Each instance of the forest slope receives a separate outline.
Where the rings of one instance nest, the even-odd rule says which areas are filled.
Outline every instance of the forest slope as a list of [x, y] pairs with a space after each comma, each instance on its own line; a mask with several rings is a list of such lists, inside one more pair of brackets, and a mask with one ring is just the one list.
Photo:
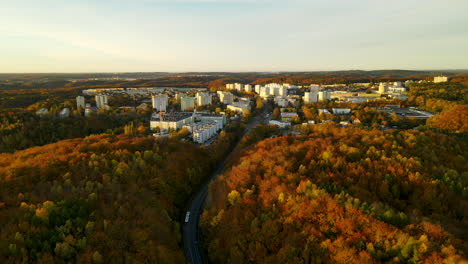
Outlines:
[[372, 263], [378, 262], [429, 263], [453, 262], [466, 258], [467, 252], [468, 172], [467, 142], [463, 139], [429, 131], [366, 130], [357, 128], [338, 128], [328, 125], [318, 125], [310, 135], [269, 139], [259, 142], [254, 148], [247, 150], [234, 167], [221, 176], [211, 185], [207, 208], [201, 218], [202, 231], [205, 235], [205, 244], [210, 260], [215, 263]]
[[182, 217], [185, 203], [210, 172], [213, 165], [212, 151], [172, 139], [158, 140], [151, 137], [135, 138], [120, 136], [101, 135], [84, 138], [66, 140], [40, 147], [31, 148], [11, 154], [0, 154], [0, 258], [3, 263], [149, 263], [181, 263], [185, 261], [180, 245], [180, 228], [178, 223]]

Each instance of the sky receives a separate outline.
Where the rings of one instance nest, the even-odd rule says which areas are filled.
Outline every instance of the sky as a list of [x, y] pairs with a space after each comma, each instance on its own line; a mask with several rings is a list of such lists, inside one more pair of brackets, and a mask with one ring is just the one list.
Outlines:
[[289, 71], [403, 69], [468, 69], [468, 0], [251, 0], [24, 0], [0, 0], [0, 73], [27, 72], [145, 72], [162, 71], [166, 72], [211, 71]]

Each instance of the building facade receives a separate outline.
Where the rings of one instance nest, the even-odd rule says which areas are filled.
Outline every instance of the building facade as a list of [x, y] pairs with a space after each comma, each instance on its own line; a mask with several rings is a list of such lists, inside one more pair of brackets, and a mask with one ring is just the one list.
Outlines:
[[181, 111], [186, 111], [194, 109], [195, 105], [195, 98], [193, 97], [184, 96], [186, 97], [181, 97]]
[[198, 106], [211, 105], [212, 103], [212, 95], [208, 92], [204, 92], [202, 93], [197, 93], [196, 96], [196, 101]]
[[152, 105], [153, 109], [157, 109], [155, 110], [159, 112], [161, 111], [164, 112], [167, 110], [168, 100], [168, 96], [165, 94], [162, 94], [158, 95], [153, 95], [152, 98]]
[[102, 108], [108, 104], [108, 100], [107, 95], [99, 94], [100, 95], [96, 95], [95, 98], [97, 108]]
[[76, 98], [77, 108], [80, 108], [80, 106], [83, 110], [85, 107], [85, 100], [84, 96], [77, 96]]

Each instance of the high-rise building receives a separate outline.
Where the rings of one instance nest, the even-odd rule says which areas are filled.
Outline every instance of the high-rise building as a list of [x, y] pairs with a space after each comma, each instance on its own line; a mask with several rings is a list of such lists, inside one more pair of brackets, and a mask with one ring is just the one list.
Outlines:
[[195, 105], [195, 97], [191, 97], [185, 96], [186, 97], [181, 97], [181, 111], [185, 111], [189, 110], [194, 109]]
[[314, 86], [309, 87], [310, 91], [305, 93], [304, 98], [303, 96], [304, 103], [313, 103], [317, 102], [318, 96], [318, 88], [320, 87]]
[[287, 96], [287, 88], [286, 86], [282, 86], [278, 88], [278, 95], [281, 96]]
[[258, 94], [260, 94], [260, 91], [262, 87], [262, 86], [258, 84], [256, 85], [255, 86], [255, 92]]
[[76, 99], [77, 104], [77, 108], [80, 108], [80, 106], [83, 110], [85, 107], [85, 100], [84, 96], [77, 96]]
[[231, 90], [234, 89], [234, 84], [230, 83], [228, 83], [227, 85], [226, 83], [226, 88], [227, 90]]
[[107, 105], [108, 104], [107, 95], [104, 95], [100, 94], [95, 96], [96, 104], [97, 108], [101, 108]]
[[434, 83], [437, 83], [448, 82], [448, 77], [446, 76], [437, 76], [435, 77], [434, 78]]
[[159, 95], [153, 95], [152, 98], [152, 103], [153, 109], [157, 109], [155, 110], [161, 112], [165, 112], [167, 108], [168, 102], [168, 96], [165, 94], [161, 94]]
[[331, 98], [331, 93], [327, 91], [321, 91], [319, 92], [318, 93], [318, 101], [330, 100]]
[[220, 100], [223, 104], [232, 104], [234, 97], [232, 93], [228, 92], [219, 91], [216, 93], [218, 93]]
[[252, 85], [248, 84], [247, 83], [244, 87], [244, 91], [247, 92], [252, 92]]
[[315, 93], [309, 92], [305, 92], [303, 99], [304, 103], [308, 104], [309, 103], [313, 103], [317, 102], [317, 93], [313, 94]]
[[243, 91], [244, 85], [239, 83], [235, 83], [234, 85], [234, 89], [238, 90], [239, 91]]
[[196, 94], [196, 98], [197, 104], [198, 106], [211, 105], [212, 103], [212, 95], [210, 93], [206, 92], [200, 92]]

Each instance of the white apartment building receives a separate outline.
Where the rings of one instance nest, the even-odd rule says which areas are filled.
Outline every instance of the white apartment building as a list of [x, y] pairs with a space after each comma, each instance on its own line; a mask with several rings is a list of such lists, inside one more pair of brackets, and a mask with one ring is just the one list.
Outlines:
[[156, 111], [160, 111], [165, 112], [167, 108], [168, 102], [168, 96], [165, 94], [161, 94], [159, 95], [153, 95], [152, 98], [152, 105], [153, 109], [156, 109]]
[[331, 93], [328, 91], [321, 91], [319, 92], [318, 93], [318, 101], [330, 100], [331, 98]]
[[269, 125], [275, 125], [279, 127], [279, 128], [283, 128], [283, 129], [291, 126], [291, 122], [283, 122], [275, 120], [270, 120], [269, 123]]
[[181, 97], [181, 111], [185, 111], [190, 110], [195, 108], [195, 97], [192, 97], [185, 96]]
[[234, 89], [239, 91], [243, 91], [244, 85], [239, 83], [235, 83], [234, 85]]
[[232, 104], [234, 99], [234, 95], [232, 93], [228, 92], [218, 91], [217, 94], [219, 95], [220, 101], [221, 102], [224, 104]]
[[76, 98], [77, 108], [80, 108], [80, 106], [83, 110], [85, 107], [85, 100], [84, 96], [77, 96]]
[[393, 93], [401, 93], [399, 94], [406, 92], [406, 88], [399, 86], [390, 86], [392, 87], [388, 87], [388, 92]]
[[347, 108], [332, 108], [332, 110], [333, 114], [342, 115], [346, 114], [350, 114], [351, 113], [351, 109]]
[[389, 86], [385, 83], [382, 83], [382, 81], [379, 85], [378, 92], [379, 94], [383, 94], [387, 92], [387, 87]]
[[233, 90], [234, 88], [234, 84], [230, 83], [226, 84], [226, 89], [229, 90]]
[[260, 91], [262, 87], [262, 86], [258, 84], [256, 85], [255, 86], [255, 92], [258, 94], [260, 94]]
[[313, 103], [317, 102], [318, 98], [318, 91], [319, 87], [315, 86], [311, 86], [309, 92], [305, 92], [303, 99], [304, 103]]
[[437, 76], [435, 77], [434, 78], [434, 83], [437, 83], [448, 82], [448, 77], [446, 76]]
[[244, 87], [244, 91], [247, 92], [252, 92], [252, 85], [248, 84], [247, 83]]
[[263, 98], [268, 97], [270, 94], [270, 88], [268, 87], [261, 87], [260, 90], [260, 96]]
[[169, 130], [170, 129], [176, 130], [181, 128], [185, 125], [186, 125], [190, 124], [194, 122], [194, 118], [193, 113], [183, 112], [174, 112], [176, 113], [172, 113], [166, 114], [161, 113], [158, 115], [153, 115], [150, 122], [150, 128], [153, 129], [157, 128]]
[[202, 144], [212, 137], [217, 134], [217, 132], [221, 130], [223, 126], [221, 122], [215, 121], [201, 121], [203, 122], [194, 123], [184, 126], [184, 128], [186, 128], [192, 133], [192, 137], [194, 141], [199, 143]]
[[99, 94], [100, 95], [96, 95], [95, 98], [97, 108], [101, 108], [107, 105], [108, 104], [108, 100], [107, 95]]
[[196, 101], [198, 106], [211, 105], [212, 103], [212, 95], [208, 92], [203, 92], [201, 93], [197, 93], [196, 96]]

